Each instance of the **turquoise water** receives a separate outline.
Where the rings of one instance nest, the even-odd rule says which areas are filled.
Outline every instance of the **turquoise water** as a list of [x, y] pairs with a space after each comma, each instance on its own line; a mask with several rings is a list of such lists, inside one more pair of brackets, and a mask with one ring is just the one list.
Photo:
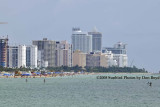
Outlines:
[[[132, 79], [124, 80], [126, 79], [117, 79], [113, 80], [109, 79], [96, 79], [96, 75], [79, 75], [72, 77], [63, 77], [45, 78], [46, 82], [43, 82], [44, 78], [27, 78], [28, 82], [26, 84], [26, 79], [16, 78], [0, 78], [0, 107], [160, 107], [160, 79], [156, 80], [147, 79], [142, 80]], [[109, 74], [111, 76], [120, 76], [125, 74]], [[146, 84], [148, 81], [152, 82], [152, 88]], [[132, 74], [128, 74], [128, 76], [136, 76]], [[109, 76], [107, 74], [104, 76]], [[142, 75], [137, 75], [140, 76]]]

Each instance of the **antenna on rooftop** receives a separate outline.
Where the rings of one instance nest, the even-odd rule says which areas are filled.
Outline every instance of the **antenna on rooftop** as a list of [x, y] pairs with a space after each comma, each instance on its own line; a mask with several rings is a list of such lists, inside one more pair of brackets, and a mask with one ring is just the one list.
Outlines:
[[94, 25], [93, 32], [98, 32], [97, 27], [96, 29], [96, 25], [95, 27]]

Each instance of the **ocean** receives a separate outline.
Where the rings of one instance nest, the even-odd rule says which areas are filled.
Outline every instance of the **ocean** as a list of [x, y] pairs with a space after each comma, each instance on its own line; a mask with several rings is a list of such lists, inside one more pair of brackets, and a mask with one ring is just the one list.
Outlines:
[[[152, 75], [150, 74], [98, 74], [94, 75], [80, 75], [60, 77], [47, 78], [27, 78], [27, 83], [25, 78], [0, 78], [0, 107], [160, 107], [160, 79], [137, 79], [137, 75], [139, 77], [145, 76], [146, 77], [151, 77]], [[136, 77], [136, 79], [123, 79], [124, 76], [132, 77]], [[108, 78], [110, 77], [123, 77], [118, 79]], [[152, 86], [148, 86], [147, 82], [152, 82]], [[97, 76], [103, 76], [100, 80]], [[153, 75], [154, 76], [160, 76], [160, 75]], [[46, 80], [44, 84], [44, 79]]]

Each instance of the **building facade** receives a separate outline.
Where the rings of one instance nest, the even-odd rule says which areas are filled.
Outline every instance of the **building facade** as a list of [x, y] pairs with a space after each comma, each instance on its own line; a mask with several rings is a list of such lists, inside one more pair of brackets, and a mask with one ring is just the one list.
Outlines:
[[30, 45], [26, 47], [26, 66], [32, 68], [37, 68], [37, 60], [38, 56], [36, 55], [38, 55], [38, 51], [37, 46], [33, 45]]
[[79, 29], [81, 28], [73, 28], [72, 31], [72, 38], [71, 36], [72, 39], [73, 51], [78, 50], [79, 50], [85, 53], [89, 53], [92, 52], [92, 35], [90, 35], [86, 32], [83, 32]]
[[7, 55], [9, 55], [8, 58], [8, 64], [9, 62], [8, 67], [13, 68], [19, 67], [18, 68], [22, 67], [26, 67], [26, 46], [24, 45], [20, 45], [18, 46], [9, 46], [8, 49], [9, 54]]
[[102, 51], [103, 53], [107, 50], [108, 51], [110, 51], [114, 54], [127, 54], [126, 48], [126, 44], [121, 43], [123, 42], [119, 42], [115, 44], [114, 47], [104, 47]]
[[100, 55], [92, 53], [88, 54], [86, 56], [86, 66], [89, 67], [99, 67], [100, 65]]
[[92, 35], [92, 52], [97, 52], [97, 51], [101, 52], [102, 50], [102, 35], [99, 31], [98, 33], [96, 29], [92, 32], [88, 32], [89, 35]]
[[98, 52], [94, 53], [96, 52], [91, 52], [91, 53], [86, 55], [86, 66], [89, 67], [106, 67], [107, 69], [108, 65], [108, 56], [105, 54], [100, 53], [102, 52]]
[[62, 42], [57, 41], [56, 44], [56, 66], [59, 66], [57, 67], [62, 66], [66, 66], [71, 67], [72, 65], [72, 45], [70, 44], [66, 41], [60, 41]]
[[37, 66], [37, 46], [29, 45], [31, 46], [20, 45], [18, 46], [9, 46], [8, 49], [8, 67], [13, 68], [28, 67], [32, 68], [36, 68]]
[[8, 36], [7, 38], [3, 37], [0, 37], [0, 66], [5, 67], [7, 67], [7, 55], [8, 41]]
[[76, 65], [80, 66], [84, 68], [86, 65], [86, 53], [84, 53], [78, 50], [76, 50], [75, 52], [74, 50], [73, 57], [73, 66], [77, 66]]
[[32, 44], [37, 46], [38, 48], [38, 67], [55, 67], [56, 65], [56, 41], [48, 40], [47, 39], [47, 38], [42, 39], [44, 40], [36, 40], [32, 42]]
[[113, 54], [113, 60], [116, 60], [118, 68], [119, 67], [127, 67], [128, 65], [128, 59], [127, 55], [126, 44], [121, 43], [123, 42], [118, 42], [118, 43], [113, 46], [115, 47], [104, 47], [102, 51], [104, 53], [108, 52], [106, 51], [111, 51]]
[[113, 59], [117, 61], [117, 66], [120, 67], [127, 67], [128, 63], [128, 58], [126, 54], [114, 54], [113, 57]]
[[8, 51], [8, 67], [13, 68], [17, 68], [18, 66], [18, 46], [9, 46]]
[[107, 51], [104, 53], [103, 54], [107, 55], [108, 61], [107, 65], [109, 66], [107, 67], [117, 66], [117, 62], [114, 57], [114, 55], [111, 51]]

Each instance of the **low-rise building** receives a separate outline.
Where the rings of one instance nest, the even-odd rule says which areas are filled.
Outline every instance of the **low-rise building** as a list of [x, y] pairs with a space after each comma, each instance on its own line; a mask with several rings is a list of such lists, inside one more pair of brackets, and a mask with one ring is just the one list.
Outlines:
[[102, 52], [94, 53], [96, 52], [91, 52], [91, 53], [86, 55], [86, 66], [89, 67], [108, 67], [108, 56], [105, 54], [100, 53]]
[[76, 50], [75, 52], [74, 50], [73, 57], [73, 66], [77, 66], [76, 65], [80, 66], [84, 68], [86, 65], [86, 53], [84, 53], [78, 50]]
[[127, 67], [128, 65], [128, 59], [127, 55], [126, 44], [121, 43], [123, 42], [118, 42], [118, 43], [113, 46], [115, 47], [104, 47], [102, 51], [104, 53], [111, 51], [113, 54], [113, 60], [116, 60], [118, 68], [119, 67]]

